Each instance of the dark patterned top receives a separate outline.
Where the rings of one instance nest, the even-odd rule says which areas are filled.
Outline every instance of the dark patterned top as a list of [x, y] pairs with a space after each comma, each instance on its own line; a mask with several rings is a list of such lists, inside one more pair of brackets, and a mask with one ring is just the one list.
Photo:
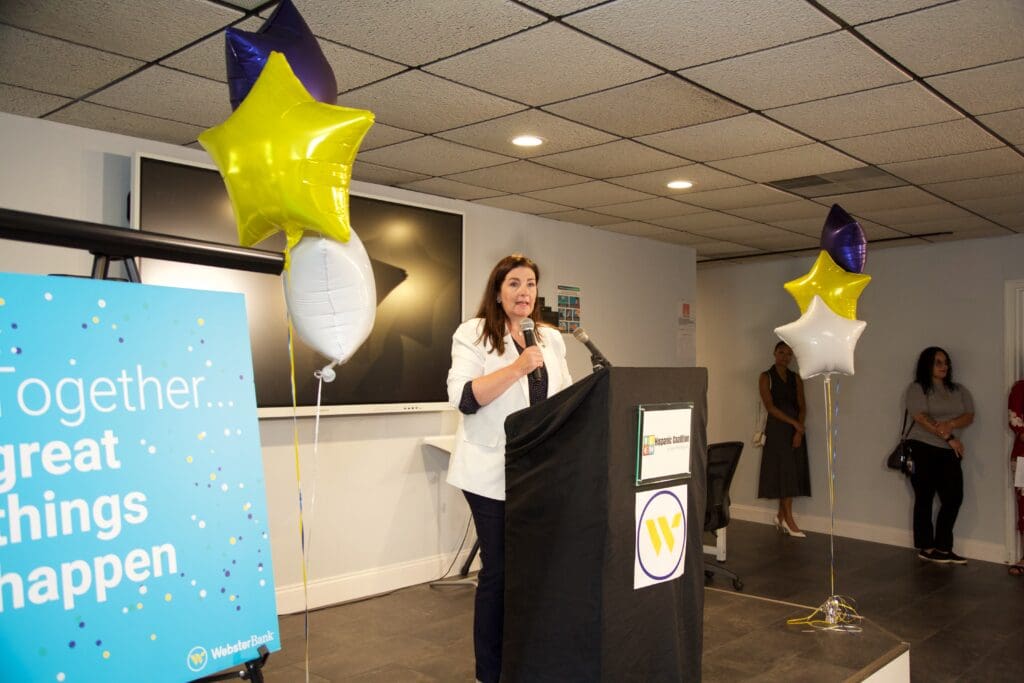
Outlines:
[[[548, 374], [546, 368], [542, 365], [539, 369], [539, 379], [534, 379], [532, 372], [528, 377], [529, 397], [531, 406], [545, 399], [548, 391]], [[464, 414], [475, 414], [481, 407], [472, 391], [472, 381], [468, 381], [464, 386], [458, 410]], [[516, 349], [519, 354], [523, 354], [524, 348], [513, 340]]]

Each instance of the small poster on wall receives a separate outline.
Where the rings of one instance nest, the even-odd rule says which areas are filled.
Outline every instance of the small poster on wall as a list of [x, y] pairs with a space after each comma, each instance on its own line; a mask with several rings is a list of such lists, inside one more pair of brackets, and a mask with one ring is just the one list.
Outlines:
[[581, 326], [581, 314], [582, 310], [581, 301], [582, 296], [581, 287], [568, 285], [557, 285], [559, 328], [562, 333], [571, 333]]
[[242, 295], [99, 281], [0, 273], [0, 639], [4, 652], [0, 678], [13, 681], [190, 681], [258, 657], [258, 648], [280, 649], [248, 328]]

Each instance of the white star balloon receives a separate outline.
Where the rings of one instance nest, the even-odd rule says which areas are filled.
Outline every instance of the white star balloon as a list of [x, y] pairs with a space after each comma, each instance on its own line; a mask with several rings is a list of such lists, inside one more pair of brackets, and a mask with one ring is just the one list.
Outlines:
[[837, 314], [816, 294], [804, 314], [794, 322], [775, 328], [775, 334], [792, 348], [799, 364], [799, 374], [804, 379], [827, 373], [854, 375], [854, 350], [859, 338], [866, 327], [866, 322], [847, 318]]

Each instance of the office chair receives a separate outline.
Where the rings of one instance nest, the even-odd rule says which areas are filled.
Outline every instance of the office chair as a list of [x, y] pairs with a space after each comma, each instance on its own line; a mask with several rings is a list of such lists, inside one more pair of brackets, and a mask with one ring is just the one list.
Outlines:
[[[742, 441], [709, 444], [707, 450], [707, 498], [704, 530], [713, 534], [717, 539], [719, 530], [724, 530], [729, 521], [729, 491], [744, 445]], [[709, 584], [715, 575], [719, 574], [730, 578], [734, 589], [738, 591], [742, 590], [743, 583], [739, 576], [715, 561], [705, 560], [705, 582]], [[724, 560], [724, 551], [718, 558]], [[705, 546], [705, 553], [709, 552], [709, 548]]]

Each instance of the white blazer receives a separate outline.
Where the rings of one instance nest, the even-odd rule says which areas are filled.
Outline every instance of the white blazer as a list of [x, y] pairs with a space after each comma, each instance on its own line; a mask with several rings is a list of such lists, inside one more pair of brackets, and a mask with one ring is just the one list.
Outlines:
[[[529, 406], [529, 391], [528, 378], [524, 376], [492, 402], [470, 415], [463, 415], [457, 431], [447, 479], [448, 483], [463, 490], [497, 500], [505, 500], [505, 442], [504, 421], [509, 414]], [[512, 364], [519, 356], [510, 334], [504, 335], [505, 352], [499, 355], [494, 349], [485, 348], [485, 341], [478, 342], [484, 322], [480, 317], [461, 323], [453, 336], [452, 362], [447, 381], [449, 403], [458, 409], [466, 383]], [[565, 359], [565, 346], [560, 331], [545, 325], [538, 336], [538, 345], [541, 349], [548, 376], [548, 397], [569, 386], [572, 382]]]

